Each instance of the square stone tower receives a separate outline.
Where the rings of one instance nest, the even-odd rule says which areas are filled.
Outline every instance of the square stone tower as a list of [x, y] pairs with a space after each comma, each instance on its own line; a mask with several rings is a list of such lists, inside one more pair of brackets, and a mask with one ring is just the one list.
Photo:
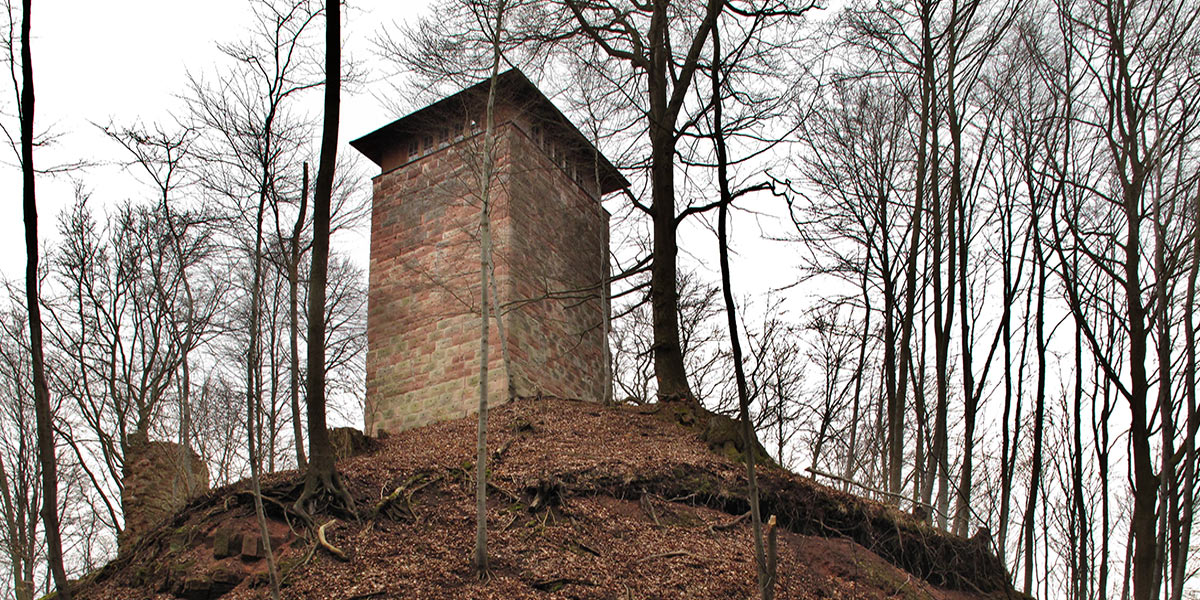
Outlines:
[[[488, 81], [484, 81], [384, 126], [350, 144], [382, 168], [374, 179], [368, 303], [365, 432], [397, 431], [440, 420], [463, 417], [477, 408], [480, 364], [480, 191]], [[601, 196], [628, 186], [628, 182], [522, 73], [514, 69], [499, 75], [495, 105], [495, 170], [490, 190], [496, 286], [488, 295], [499, 298], [509, 359], [507, 370], [494, 318], [489, 323], [489, 403], [507, 401], [509, 379], [518, 398], [539, 395], [600, 401], [608, 374], [605, 322], [608, 317], [608, 213], [600, 204]]]

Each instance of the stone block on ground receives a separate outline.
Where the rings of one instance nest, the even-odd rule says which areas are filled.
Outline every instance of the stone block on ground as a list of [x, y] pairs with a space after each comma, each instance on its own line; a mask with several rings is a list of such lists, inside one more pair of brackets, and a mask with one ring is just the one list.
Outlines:
[[245, 534], [242, 539], [240, 556], [242, 560], [251, 562], [259, 560], [265, 557], [265, 550], [264, 545], [260, 536], [256, 534]]
[[235, 554], [235, 548], [234, 533], [231, 527], [225, 526], [218, 529], [214, 534], [213, 551], [213, 555], [215, 559], [221, 559], [230, 557]]

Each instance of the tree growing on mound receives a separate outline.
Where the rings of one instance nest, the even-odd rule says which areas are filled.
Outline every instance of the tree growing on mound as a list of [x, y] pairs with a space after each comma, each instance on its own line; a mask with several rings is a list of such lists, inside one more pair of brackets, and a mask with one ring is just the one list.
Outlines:
[[[476, 542], [472, 563], [478, 575], [484, 577], [488, 571], [486, 520], [487, 516], [486, 496], [487, 492], [487, 432], [488, 398], [489, 284], [495, 289], [494, 268], [490, 227], [490, 196], [495, 164], [495, 118], [494, 114], [497, 80], [502, 53], [500, 41], [506, 4], [506, 0], [499, 0], [494, 7], [470, 7], [482, 23], [491, 20], [485, 9], [494, 8], [494, 26], [491, 30], [492, 63], [486, 109], [484, 140], [479, 185], [480, 207], [480, 247], [481, 251], [480, 318], [480, 370], [476, 472]], [[493, 310], [503, 344], [503, 328], [498, 305]], [[509, 392], [511, 397], [512, 387], [510, 379]]]
[[354, 513], [354, 502], [342, 483], [335, 467], [335, 456], [326, 424], [325, 369], [325, 321], [324, 316], [328, 267], [331, 207], [340, 107], [341, 68], [340, 49], [340, 1], [332, 0], [326, 3], [326, 77], [324, 99], [324, 120], [318, 169], [314, 187], [313, 209], [314, 215], [312, 251], [308, 301], [307, 392], [307, 418], [309, 430], [309, 460], [304, 488], [295, 506], [304, 514], [312, 513], [312, 505], [319, 496], [329, 494], [343, 503], [346, 510]]

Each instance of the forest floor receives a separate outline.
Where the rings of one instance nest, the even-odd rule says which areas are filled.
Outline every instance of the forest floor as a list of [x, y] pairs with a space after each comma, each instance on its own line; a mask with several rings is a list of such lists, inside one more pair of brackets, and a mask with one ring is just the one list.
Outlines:
[[[286, 471], [263, 480], [272, 546], [283, 577], [283, 598], [360, 600], [396, 598], [447, 599], [742, 599], [754, 597], [754, 559], [746, 501], [744, 472], [737, 449], [719, 440], [707, 412], [681, 405], [605, 407], [573, 400], [518, 400], [493, 409], [490, 414], [489, 577], [481, 581], [469, 568], [474, 541], [474, 416], [410, 430], [380, 441], [371, 452], [339, 462], [339, 468], [359, 506], [360, 520], [320, 516], [329, 543], [349, 555], [343, 562], [321, 547], [282, 508], [300, 491], [300, 474]], [[777, 598], [958, 599], [1019, 597], [1000, 563], [984, 544], [942, 533], [890, 508], [829, 488], [768, 464], [761, 472], [763, 515], [776, 514], [780, 523]], [[121, 557], [80, 581], [77, 596], [86, 600], [269, 598], [263, 550], [246, 484], [212, 490], [123, 552]]]

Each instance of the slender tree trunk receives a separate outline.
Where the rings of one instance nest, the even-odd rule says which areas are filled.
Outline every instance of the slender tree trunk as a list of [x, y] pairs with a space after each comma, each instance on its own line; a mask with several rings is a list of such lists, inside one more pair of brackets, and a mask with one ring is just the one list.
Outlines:
[[37, 213], [33, 156], [34, 116], [35, 101], [30, 39], [32, 0], [22, 0], [21, 47], [22, 88], [20, 92], [21, 163], [23, 178], [23, 204], [27, 258], [26, 279], [26, 297], [29, 322], [38, 450], [38, 456], [41, 463], [42, 502], [41, 513], [47, 546], [47, 558], [59, 599], [69, 600], [72, 596], [63, 563], [62, 547], [59, 517], [57, 468], [55, 444], [53, 433], [53, 417], [45, 368], [39, 298]]
[[[497, 79], [501, 57], [500, 37], [502, 32], [505, 1], [501, 0], [496, 6], [494, 37], [491, 41], [493, 53], [486, 110], [484, 144], [482, 151], [482, 166], [479, 180], [480, 206], [480, 295], [481, 299], [480, 318], [480, 362], [476, 470], [476, 537], [472, 563], [479, 577], [485, 576], [489, 569], [487, 549], [487, 433], [488, 411], [489, 337], [489, 279], [494, 287], [491, 227], [490, 226], [491, 192], [494, 165], [495, 125], [494, 111]], [[500, 315], [497, 309], [495, 315], [499, 326]], [[512, 381], [509, 377], [509, 391], [512, 392]]]
[[949, 362], [949, 348], [952, 337], [956, 288], [955, 284], [958, 238], [957, 229], [961, 224], [962, 215], [957, 213], [960, 207], [956, 201], [956, 194], [952, 191], [947, 205], [946, 226], [945, 234], [947, 242], [946, 253], [948, 257], [945, 279], [945, 301], [941, 334], [942, 354], [941, 388], [938, 397], [938, 410], [940, 419], [935, 419], [935, 440], [937, 468], [937, 494], [936, 503], [938, 515], [938, 527], [946, 530], [949, 519], [950, 473], [949, 456], [949, 415], [948, 410], [951, 369]]
[[[883, 279], [884, 352], [882, 377], [884, 389], [882, 401], [885, 413], [884, 430], [884, 445], [880, 459], [885, 464], [881, 476], [885, 485], [880, 486], [889, 492], [886, 502], [897, 506], [902, 480], [903, 446], [903, 426], [896, 427], [899, 416], [895, 414], [897, 404], [898, 372], [900, 368], [897, 363], [897, 332], [896, 323], [897, 311], [895, 283], [890, 249], [886, 242], [881, 247], [881, 268]], [[889, 227], [888, 198], [877, 198], [879, 215], [880, 229], [885, 237]]]
[[1176, 433], [1172, 396], [1171, 339], [1171, 299], [1168, 292], [1168, 281], [1174, 274], [1168, 272], [1166, 257], [1166, 234], [1162, 211], [1163, 193], [1161, 167], [1157, 171], [1157, 183], [1154, 190], [1152, 217], [1154, 234], [1154, 260], [1157, 339], [1158, 379], [1157, 388], [1161, 419], [1161, 446], [1160, 489], [1161, 507], [1158, 512], [1160, 519], [1157, 564], [1162, 567], [1156, 570], [1156, 578], [1153, 585], [1155, 599], [1161, 595], [1163, 579], [1171, 570], [1168, 565], [1173, 564], [1175, 557], [1167, 554], [1178, 550], [1174, 543], [1180, 525], [1177, 481], [1175, 467], [1174, 445]]
[[1077, 322], [1074, 338], [1075, 349], [1075, 384], [1073, 408], [1072, 487], [1072, 497], [1076, 526], [1074, 534], [1076, 537], [1074, 551], [1077, 557], [1075, 562], [1076, 576], [1074, 583], [1076, 590], [1074, 596], [1076, 600], [1088, 600], [1088, 585], [1090, 580], [1089, 547], [1090, 529], [1084, 492], [1082, 424], [1083, 418], [1082, 408], [1083, 400], [1083, 349], [1081, 329]]
[[[954, 267], [956, 259], [953, 242], [953, 202], [949, 207], [950, 216], [943, 220], [940, 189], [936, 184], [933, 188], [932, 214], [933, 228], [932, 240], [933, 292], [935, 355], [935, 378], [936, 392], [933, 443], [929, 460], [931, 466], [922, 499], [936, 507], [937, 525], [943, 529], [946, 525], [948, 498], [948, 438], [949, 352], [953, 315], [953, 301], [955, 290], [953, 283]], [[931, 132], [934, 172], [937, 172], [939, 150], [936, 125]], [[942, 266], [944, 247], [947, 238], [952, 241], [949, 251], [949, 264], [943, 280]], [[933, 496], [935, 486], [938, 492], [935, 504]]]
[[[300, 376], [298, 306], [299, 271], [300, 253], [300, 241], [307, 210], [309, 190], [309, 172], [308, 163], [304, 162], [302, 172], [302, 191], [300, 201], [300, 211], [293, 230], [290, 242], [290, 253], [288, 263], [289, 303], [289, 336], [290, 366], [289, 371], [290, 401], [295, 449], [298, 469], [303, 470], [307, 467], [304, 445], [299, 398]], [[369, 435], [374, 432], [363, 432]]]
[[1149, 380], [1145, 364], [1148, 353], [1148, 335], [1145, 310], [1141, 296], [1141, 190], [1144, 177], [1139, 174], [1132, 185], [1127, 186], [1124, 193], [1124, 206], [1127, 223], [1124, 266], [1126, 318], [1129, 331], [1129, 356], [1130, 380], [1128, 401], [1131, 414], [1130, 434], [1131, 438], [1134, 506], [1131, 518], [1134, 548], [1133, 561], [1134, 600], [1152, 600], [1155, 590], [1157, 551], [1156, 513], [1157, 509], [1158, 477], [1155, 473], [1150, 445], [1149, 404]]
[[[265, 432], [260, 439], [259, 452], [266, 455], [267, 473], [274, 473], [276, 469], [277, 447], [279, 435], [279, 410], [278, 406], [279, 392], [278, 387], [279, 379], [278, 330], [276, 326], [277, 321], [278, 297], [277, 281], [272, 280], [272, 299], [270, 319], [267, 336], [268, 359], [269, 363], [267, 371], [270, 376], [269, 397], [264, 416], [263, 403], [259, 405], [258, 409], [260, 413], [260, 428], [265, 423]], [[260, 371], [260, 386], [262, 376]], [[259, 395], [261, 399], [261, 386]]]
[[849, 491], [850, 484], [854, 479], [855, 472], [861, 397], [863, 385], [863, 380], [866, 375], [866, 352], [870, 337], [871, 317], [871, 304], [868, 292], [868, 272], [870, 260], [870, 247], [868, 247], [863, 267], [862, 285], [861, 289], [865, 302], [864, 321], [860, 343], [858, 362], [854, 385], [855, 385], [850, 432], [850, 438], [843, 470], [844, 490]]
[[[256, 518], [266, 557], [271, 596], [275, 600], [280, 599], [279, 576], [270, 539], [270, 534], [263, 506], [260, 482], [260, 458], [256, 442], [261, 430], [256, 408], [256, 399], [253, 390], [247, 400], [247, 430], [248, 458], [251, 470], [251, 480]], [[256, 252], [256, 283], [261, 264]], [[251, 329], [257, 330], [257, 319]], [[256, 308], [252, 308], [252, 315], [257, 312]], [[251, 295], [257, 297], [257, 289]], [[253, 332], [251, 337], [258, 337]], [[252, 366], [255, 361], [248, 361]], [[251, 302], [257, 303], [257, 298]]]
[[[1009, 523], [1010, 502], [1012, 479], [1007, 468], [1011, 447], [1009, 426], [1013, 397], [1012, 352], [1012, 329], [1011, 308], [1002, 314], [1002, 339], [1004, 359], [1004, 396], [1001, 429], [1000, 492], [1000, 505], [997, 528], [998, 555], [1002, 562], [1007, 563], [1007, 535]], [[1010, 202], [1002, 219], [1002, 238], [1004, 301], [1006, 307], [1011, 307], [1015, 301], [1015, 287], [1012, 281], [1012, 259], [1014, 243], [1014, 206]]]
[[[1084, 449], [1082, 436], [1083, 420], [1083, 373], [1084, 369], [1083, 356], [1082, 315], [1075, 313], [1076, 325], [1074, 334], [1075, 368], [1075, 384], [1073, 410], [1073, 459], [1072, 498], [1078, 538], [1075, 545], [1077, 577], [1075, 583], [1077, 591], [1074, 597], [1078, 600], [1089, 600], [1091, 571], [1089, 559], [1091, 530], [1084, 492], [1084, 480], [1083, 461]], [[1078, 251], [1073, 251], [1071, 271], [1078, 274]], [[1107, 560], [1107, 555], [1100, 560]]]
[[954, 78], [957, 59], [957, 48], [951, 51], [950, 66], [947, 74], [948, 120], [952, 144], [951, 203], [957, 207], [958, 298], [960, 338], [961, 372], [964, 405], [963, 420], [963, 446], [961, 476], [956, 492], [957, 499], [952, 531], [958, 535], [965, 537], [970, 513], [970, 496], [973, 483], [973, 468], [975, 429], [979, 398], [975, 391], [975, 384], [972, 360], [972, 345], [967, 276], [968, 242], [970, 238], [968, 230], [970, 223], [967, 213], [967, 205], [963, 190], [962, 171], [962, 123], [958, 112]]
[[[898, 383], [894, 395], [889, 397], [889, 490], [894, 494], [900, 494], [902, 485], [902, 467], [904, 455], [904, 426], [906, 407], [907, 375], [912, 359], [911, 337], [914, 329], [917, 270], [925, 200], [928, 169], [926, 147], [930, 125], [934, 74], [930, 26], [932, 15], [932, 3], [928, 0], [921, 3], [922, 39], [922, 73], [919, 135], [917, 149], [916, 182], [911, 227], [910, 245], [906, 259], [906, 271], [903, 319], [901, 323]], [[893, 501], [899, 503], [899, 496]]]
[[[920, 512], [925, 513], [925, 522], [931, 522], [932, 514], [929, 504], [922, 496], [926, 487], [925, 483], [932, 475], [932, 471], [929, 467], [930, 445], [930, 415], [927, 399], [927, 382], [926, 371], [928, 352], [928, 337], [925, 325], [928, 321], [928, 306], [925, 280], [920, 284], [919, 312], [918, 317], [921, 330], [919, 356], [919, 363], [912, 365], [912, 376], [914, 380], [914, 407], [916, 415], [917, 437], [915, 453], [913, 486], [912, 495], [914, 508], [920, 507]], [[922, 273], [929, 273], [928, 252], [921, 252], [923, 262]]]
[[304, 511], [304, 504], [321, 492], [333, 492], [350, 512], [354, 512], [354, 501], [341, 482], [336, 470], [334, 452], [329, 438], [326, 420], [326, 366], [325, 347], [326, 337], [325, 308], [328, 267], [331, 201], [335, 167], [340, 109], [341, 67], [341, 1], [329, 0], [326, 4], [326, 77], [324, 99], [324, 118], [318, 171], [314, 187], [312, 260], [309, 285], [307, 353], [307, 415], [309, 439], [309, 460], [305, 488], [297, 502], [297, 507]]
[[[1110, 549], [1112, 529], [1110, 517], [1109, 450], [1109, 431], [1108, 427], [1112, 401], [1111, 397], [1112, 383], [1105, 380], [1098, 364], [1093, 368], [1093, 378], [1102, 389], [1097, 389], [1096, 395], [1102, 397], [1102, 404], [1099, 422], [1093, 429], [1095, 451], [1097, 464], [1097, 476], [1100, 482], [1101, 518], [1101, 529], [1100, 533], [1101, 545], [1100, 557], [1110, 557]], [[1100, 560], [1097, 586], [1101, 600], [1108, 598], [1109, 560]], [[1110, 338], [1115, 334], [1110, 326]], [[1093, 413], [1095, 408], [1093, 399]]]
[[476, 532], [474, 552], [472, 562], [474, 568], [481, 577], [488, 571], [487, 540], [486, 520], [487, 516], [486, 498], [487, 478], [487, 431], [488, 409], [488, 363], [489, 359], [488, 310], [488, 268], [491, 259], [489, 249], [491, 238], [488, 222], [488, 209], [487, 192], [483, 192], [484, 197], [481, 210], [480, 225], [481, 247], [481, 265], [480, 354], [479, 395], [477, 428], [476, 485]]
[[[9, 569], [13, 584], [13, 592], [16, 600], [33, 600], [34, 591], [32, 577], [26, 577], [26, 567], [32, 563], [32, 557], [28, 557], [28, 539], [24, 535], [27, 512], [24, 506], [25, 499], [15, 498], [9, 483], [9, 474], [3, 462], [3, 457], [0, 457], [0, 493], [5, 523], [5, 544], [9, 562]], [[23, 437], [28, 431], [19, 431]]]
[[1023, 591], [1030, 594], [1033, 590], [1033, 575], [1035, 552], [1034, 538], [1037, 509], [1038, 493], [1041, 486], [1043, 463], [1043, 434], [1045, 415], [1046, 360], [1047, 346], [1044, 323], [1044, 313], [1046, 276], [1045, 253], [1040, 235], [1037, 229], [1036, 207], [1033, 223], [1036, 266], [1037, 270], [1037, 304], [1035, 318], [1035, 335], [1038, 366], [1037, 385], [1035, 392], [1035, 406], [1032, 461], [1028, 499], [1023, 523], [1024, 531], [1024, 582]]
[[263, 282], [262, 265], [263, 223], [267, 200], [267, 186], [264, 177], [264, 185], [260, 190], [256, 216], [256, 233], [252, 264], [253, 273], [250, 302], [249, 340], [246, 357], [246, 377], [247, 443], [256, 518], [264, 546], [272, 598], [279, 600], [279, 579], [270, 542], [269, 531], [262, 503], [260, 483], [260, 458], [258, 450], [261, 446], [262, 427], [259, 413], [261, 406], [261, 330], [260, 326]]
[[728, 209], [732, 201], [727, 172], [728, 161], [722, 125], [721, 76], [721, 63], [719, 29], [715, 23], [712, 29], [713, 46], [712, 96], [714, 115], [713, 135], [716, 148], [718, 182], [721, 196], [718, 219], [718, 244], [722, 284], [739, 400], [739, 416], [744, 446], [743, 454], [746, 467], [759, 596], [763, 600], [772, 600], [774, 591], [774, 573], [768, 573], [765, 553], [756, 474], [756, 459], [757, 443], [749, 412], [749, 397], [743, 365], [736, 312], [731, 286], [727, 233]]
[[1184, 444], [1182, 500], [1179, 547], [1184, 550], [1173, 563], [1172, 600], [1180, 600], [1187, 577], [1186, 571], [1188, 562], [1187, 551], [1190, 546], [1196, 498], [1196, 468], [1197, 456], [1196, 449], [1197, 431], [1200, 427], [1200, 417], [1197, 413], [1197, 380], [1196, 376], [1197, 358], [1195, 323], [1195, 310], [1197, 291], [1197, 279], [1200, 274], [1200, 181], [1198, 183], [1193, 202], [1192, 252], [1186, 290], [1186, 299], [1184, 309], [1184, 331], [1186, 359], [1184, 378], [1184, 393], [1186, 405], [1187, 432]]

